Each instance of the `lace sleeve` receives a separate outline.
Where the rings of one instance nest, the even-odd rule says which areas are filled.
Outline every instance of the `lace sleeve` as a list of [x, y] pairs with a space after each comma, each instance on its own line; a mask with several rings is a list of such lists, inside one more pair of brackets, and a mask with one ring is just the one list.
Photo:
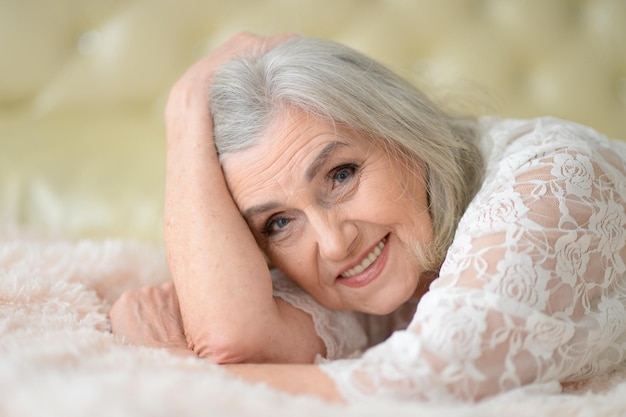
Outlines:
[[[439, 276], [419, 304], [415, 315], [407, 330], [396, 332], [385, 342], [365, 352], [361, 359], [323, 364], [322, 369], [333, 378], [343, 395], [350, 400], [364, 400], [372, 396], [385, 396], [401, 399], [445, 400], [473, 400], [530, 384], [550, 384], [582, 378], [607, 370], [626, 358], [626, 213], [626, 144], [613, 142], [586, 128], [552, 119], [541, 119], [531, 124], [517, 123], [505, 130], [490, 132], [494, 143], [485, 183], [462, 219]], [[511, 128], [517, 133], [512, 141]]]
[[367, 336], [365, 332], [363, 318], [352, 312], [330, 310], [320, 305], [310, 296], [278, 270], [272, 270], [272, 279], [274, 290], [274, 296], [279, 297], [293, 306], [311, 315], [313, 320], [316, 332], [326, 345], [326, 359], [330, 360], [358, 356], [367, 344]]

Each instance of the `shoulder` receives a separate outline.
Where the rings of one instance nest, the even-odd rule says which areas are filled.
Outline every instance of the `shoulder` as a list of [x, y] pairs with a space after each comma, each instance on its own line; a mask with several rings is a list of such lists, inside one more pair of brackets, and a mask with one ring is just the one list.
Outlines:
[[457, 236], [478, 234], [482, 235], [503, 231], [512, 231], [515, 227], [543, 229], [549, 224], [561, 224], [562, 216], [568, 217], [577, 212], [594, 210], [600, 205], [613, 201], [623, 202], [626, 198], [626, 143], [610, 139], [591, 128], [572, 122], [549, 117], [528, 120], [483, 119], [483, 140], [487, 165], [484, 182], [463, 216], [457, 228]]
[[520, 177], [531, 181], [534, 175], [538, 175], [537, 180], [557, 178], [546, 175], [548, 172], [557, 173], [559, 164], [570, 165], [572, 160], [578, 159], [604, 172], [609, 172], [620, 181], [626, 170], [626, 142], [610, 139], [592, 128], [573, 122], [552, 117], [545, 117], [525, 120], [517, 119], [503, 119], [491, 117], [481, 119], [481, 146], [486, 164], [485, 178], [477, 199], [496, 190], [519, 183]]
[[486, 175], [482, 187], [468, 207], [458, 226], [453, 248], [469, 236], [485, 236], [499, 233], [524, 235], [529, 230], [544, 231], [549, 228], [558, 228], [575, 220], [585, 224], [584, 219], [607, 204], [623, 205], [626, 200], [626, 142], [612, 140], [590, 128], [579, 124], [554, 118], [547, 117], [533, 120], [509, 120], [492, 119], [483, 121], [484, 130], [483, 139], [490, 146], [485, 146], [487, 163]]
[[552, 117], [543, 117], [531, 119], [503, 119], [495, 117], [485, 117], [480, 120], [481, 132], [480, 143], [489, 168], [506, 159], [510, 164], [516, 161], [522, 163], [534, 157], [543, 156], [551, 152], [556, 152], [565, 148], [588, 154], [593, 154], [606, 149], [615, 149], [622, 158], [626, 159], [626, 142], [611, 140], [601, 133], [590, 127], [575, 122]]
[[490, 141], [487, 170], [484, 183], [461, 219], [441, 270], [440, 277], [448, 277], [445, 283], [456, 283], [462, 278], [466, 280], [480, 279], [498, 283], [506, 281], [521, 284], [526, 279], [550, 278], [558, 275], [560, 280], [576, 280], [578, 276], [591, 277], [592, 272], [569, 271], [559, 266], [571, 264], [567, 251], [571, 242], [580, 245], [580, 253], [589, 256], [595, 250], [597, 265], [609, 265], [609, 261], [614, 263], [616, 271], [626, 270], [618, 253], [623, 253], [626, 222], [626, 143], [612, 140], [590, 128], [574, 123], [551, 118], [491, 121], [482, 137]]

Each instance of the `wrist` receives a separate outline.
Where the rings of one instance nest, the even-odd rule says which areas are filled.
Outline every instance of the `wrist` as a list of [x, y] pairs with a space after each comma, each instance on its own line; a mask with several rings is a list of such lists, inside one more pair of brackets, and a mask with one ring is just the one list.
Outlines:
[[196, 82], [180, 81], [172, 87], [169, 93], [165, 110], [165, 116], [166, 120], [175, 119], [181, 116], [187, 116], [190, 112], [200, 114], [210, 114], [208, 97], [209, 89], [206, 84], [204, 85]]
[[186, 90], [171, 93], [169, 98], [165, 113], [165, 124], [168, 142], [176, 142], [180, 141], [189, 142], [195, 139], [199, 140], [203, 143], [213, 143], [213, 125], [207, 95], [200, 95], [197, 91], [193, 92]]

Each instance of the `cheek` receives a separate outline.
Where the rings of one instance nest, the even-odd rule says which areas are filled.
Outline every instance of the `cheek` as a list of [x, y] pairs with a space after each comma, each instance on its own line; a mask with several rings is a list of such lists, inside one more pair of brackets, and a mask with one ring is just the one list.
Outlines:
[[372, 201], [397, 201], [407, 198], [407, 192], [411, 193], [413, 191], [409, 184], [414, 182], [412, 179], [402, 175], [402, 173], [390, 166], [372, 168], [368, 173], [362, 177], [363, 190]]
[[388, 177], [384, 177], [374, 181], [364, 182], [349, 211], [354, 214], [360, 213], [371, 220], [377, 219], [397, 222], [400, 218], [409, 219], [405, 216], [415, 207], [410, 196], [405, 187]]
[[290, 277], [294, 278], [302, 271], [310, 270], [311, 266], [307, 264], [310, 262], [311, 256], [304, 248], [302, 242], [296, 241], [290, 244], [277, 247], [271, 247], [266, 250], [266, 253], [272, 264], [284, 272]]
[[432, 229], [427, 195], [424, 188], [418, 180], [404, 179], [404, 185], [394, 177], [387, 176], [380, 182], [364, 190], [363, 197], [351, 210], [352, 216], [359, 216], [373, 223], [394, 227], [403, 241], [410, 241], [414, 240], [421, 241], [430, 240]]
[[318, 278], [319, 272], [316, 255], [316, 248], [301, 241], [298, 241], [285, 247], [277, 248], [267, 253], [268, 257], [274, 266], [280, 270], [308, 293], [313, 294], [317, 293], [319, 280]]

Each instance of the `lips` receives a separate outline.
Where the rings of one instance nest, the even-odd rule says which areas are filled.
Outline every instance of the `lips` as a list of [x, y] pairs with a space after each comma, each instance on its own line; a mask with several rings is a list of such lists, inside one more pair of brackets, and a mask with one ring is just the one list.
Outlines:
[[379, 243], [368, 255], [364, 257], [361, 263], [343, 272], [340, 276], [346, 278], [353, 276], [362, 272], [378, 259], [383, 250], [385, 245], [386, 239], [382, 239]]
[[358, 287], [366, 285], [378, 276], [384, 267], [386, 263], [388, 252], [388, 236], [386, 236], [367, 254], [362, 259], [360, 263], [342, 272], [337, 279], [337, 282], [351, 287]]

